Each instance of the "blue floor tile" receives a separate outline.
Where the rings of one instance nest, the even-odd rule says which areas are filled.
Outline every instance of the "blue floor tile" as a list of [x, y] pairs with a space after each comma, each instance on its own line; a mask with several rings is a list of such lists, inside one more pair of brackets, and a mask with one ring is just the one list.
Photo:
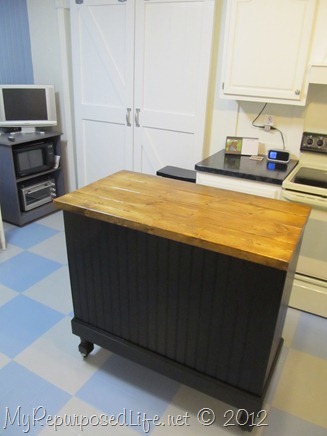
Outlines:
[[71, 397], [70, 395], [15, 362], [10, 362], [0, 371], [0, 428], [6, 435], [11, 434], [16, 436], [21, 434], [36, 435], [40, 433], [47, 425], [46, 420], [47, 416], [54, 416], [64, 405]]
[[[116, 355], [112, 355], [106, 362], [101, 369], [94, 374], [91, 378], [80, 390], [76, 396], [86, 402], [107, 414], [116, 416], [122, 413], [126, 410], [127, 420], [131, 419], [134, 423], [139, 413], [142, 415], [145, 413], [147, 417], [153, 418], [155, 415], [162, 416], [176, 393], [180, 385], [175, 381], [135, 363]], [[135, 431], [143, 432], [142, 426], [135, 426]]]
[[48, 227], [38, 223], [32, 223], [22, 227], [13, 227], [6, 231], [6, 237], [8, 244], [12, 244], [24, 249], [27, 249], [39, 243], [44, 241], [50, 237], [58, 233], [59, 231], [55, 229]]
[[1, 352], [10, 357], [14, 357], [28, 346], [35, 340], [64, 317], [64, 315], [29, 298], [22, 295], [18, 295], [6, 304], [0, 307], [0, 348]]
[[4, 262], [0, 263], [0, 283], [16, 291], [21, 292], [27, 289], [62, 266], [60, 263], [50, 260], [36, 254], [26, 251], [25, 251], [15, 256]]

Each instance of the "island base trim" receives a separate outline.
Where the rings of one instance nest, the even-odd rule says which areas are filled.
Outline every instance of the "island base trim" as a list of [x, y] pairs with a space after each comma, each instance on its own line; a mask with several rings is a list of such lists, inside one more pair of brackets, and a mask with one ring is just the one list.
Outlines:
[[262, 409], [265, 397], [277, 364], [284, 341], [283, 338], [280, 339], [274, 359], [261, 396], [250, 393], [213, 378], [187, 367], [164, 356], [160, 356], [156, 353], [138, 346], [118, 337], [88, 324], [74, 317], [72, 322], [72, 331], [75, 335], [80, 337], [82, 341], [88, 341], [130, 360], [200, 391], [230, 405], [239, 409], [245, 409], [250, 413], [254, 412], [257, 413]]

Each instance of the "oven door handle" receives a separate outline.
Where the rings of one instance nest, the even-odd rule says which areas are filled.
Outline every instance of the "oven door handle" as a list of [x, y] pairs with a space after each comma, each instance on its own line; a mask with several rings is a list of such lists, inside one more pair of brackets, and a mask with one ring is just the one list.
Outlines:
[[286, 190], [282, 190], [281, 197], [289, 201], [291, 201], [301, 203], [310, 206], [314, 207], [327, 208], [327, 200], [324, 198], [317, 196], [315, 196], [299, 194], [295, 192]]
[[50, 182], [46, 182], [48, 183], [44, 183], [37, 185], [33, 186], [33, 188], [27, 188], [25, 192], [27, 194], [31, 194], [45, 188], [49, 188], [51, 186]]

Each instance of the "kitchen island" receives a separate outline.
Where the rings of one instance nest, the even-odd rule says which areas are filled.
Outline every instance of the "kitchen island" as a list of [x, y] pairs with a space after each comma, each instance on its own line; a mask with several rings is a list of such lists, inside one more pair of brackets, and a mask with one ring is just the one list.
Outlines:
[[303, 231], [310, 211], [308, 207], [220, 189], [126, 171], [122, 171], [54, 200], [57, 207], [63, 209], [74, 312], [72, 331], [81, 338], [80, 351], [85, 356], [92, 351], [93, 344], [97, 344], [215, 397], [240, 409], [256, 414], [260, 411], [283, 342], [282, 333], [294, 272]]

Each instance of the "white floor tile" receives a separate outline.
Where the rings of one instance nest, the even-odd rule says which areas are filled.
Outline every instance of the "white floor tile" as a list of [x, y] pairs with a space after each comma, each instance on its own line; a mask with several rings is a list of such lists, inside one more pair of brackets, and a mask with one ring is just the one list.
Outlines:
[[66, 250], [65, 245], [65, 236], [63, 231], [57, 234], [40, 243], [29, 249], [30, 251], [65, 265], [68, 263]]
[[287, 358], [283, 367], [281, 376], [272, 403], [273, 406], [307, 421], [321, 426], [327, 428], [326, 398], [327, 388], [327, 361], [305, 353], [290, 349]]
[[73, 308], [72, 303], [71, 291], [68, 267], [63, 265], [62, 267], [35, 284], [23, 293], [27, 296], [41, 303], [67, 315], [72, 312]]
[[15, 360], [30, 370], [71, 394], [75, 394], [89, 379], [98, 369], [110, 355], [109, 351], [96, 347], [94, 351], [84, 360], [78, 350], [79, 338], [71, 333], [70, 319], [67, 317], [57, 324], [16, 357]]
[[12, 299], [16, 297], [19, 293], [15, 291], [0, 284], [0, 306], [4, 305], [5, 304]]
[[64, 231], [63, 212], [61, 211], [57, 211], [57, 212], [50, 214], [45, 217], [38, 220], [38, 223], [48, 226], [57, 230]]
[[6, 365], [11, 359], [7, 356], [3, 354], [0, 351], [0, 369]]

